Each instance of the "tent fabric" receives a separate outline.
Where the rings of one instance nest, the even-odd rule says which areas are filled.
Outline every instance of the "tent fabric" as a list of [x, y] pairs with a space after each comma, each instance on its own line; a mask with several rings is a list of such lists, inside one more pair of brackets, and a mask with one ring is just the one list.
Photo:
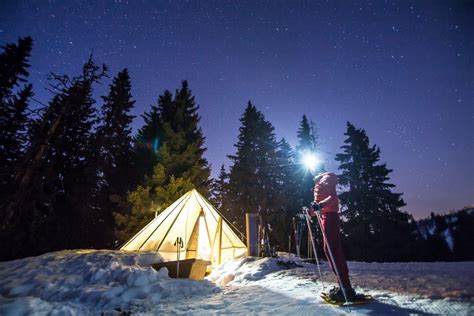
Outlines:
[[197, 190], [193, 189], [185, 194], [157, 216], [140, 231], [122, 246], [120, 250], [129, 251], [157, 251], [165, 261], [172, 261], [177, 260], [177, 249], [175, 245], [177, 238], [182, 238], [184, 245], [180, 250], [179, 259], [185, 259], [196, 258], [211, 261], [213, 267], [228, 260], [245, 256], [247, 252], [246, 246], [238, 237], [215, 207], [200, 194]]

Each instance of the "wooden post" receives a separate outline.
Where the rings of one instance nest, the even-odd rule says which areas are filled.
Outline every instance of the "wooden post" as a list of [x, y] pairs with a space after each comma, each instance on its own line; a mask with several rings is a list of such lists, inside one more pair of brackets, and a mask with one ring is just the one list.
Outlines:
[[246, 213], [246, 225], [247, 247], [247, 256], [259, 256], [260, 228], [258, 222], [259, 216], [256, 214]]
[[261, 229], [261, 224], [258, 224], [258, 233], [257, 242], [258, 240], [257, 245], [258, 245], [257, 248], [257, 257], [260, 257], [261, 247], [261, 240], [262, 240], [261, 236], [261, 232], [262, 228]]
[[289, 234], [288, 238], [289, 236], [289, 242], [288, 253], [291, 253], [291, 234]]

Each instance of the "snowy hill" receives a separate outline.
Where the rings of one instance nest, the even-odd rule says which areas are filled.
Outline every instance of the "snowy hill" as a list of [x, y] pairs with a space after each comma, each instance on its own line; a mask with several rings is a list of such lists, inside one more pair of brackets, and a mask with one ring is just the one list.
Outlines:
[[[41, 256], [0, 263], [0, 315], [43, 315], [49, 313], [53, 315], [96, 315], [102, 313], [112, 315], [127, 312], [143, 314], [231, 314], [333, 315], [348, 312], [348, 308], [341, 309], [323, 303], [319, 296], [320, 292], [335, 284], [326, 264], [322, 263], [323, 279], [319, 280], [316, 265], [300, 262], [297, 258], [284, 254], [279, 258], [245, 258], [228, 262], [214, 270], [207, 280], [199, 281], [168, 278], [166, 270], [154, 271], [148, 264], [162, 260], [156, 253], [128, 254], [115, 251], [76, 250], [50, 253]], [[368, 263], [350, 262], [351, 277], [358, 291], [372, 294], [377, 300], [369, 305], [351, 307], [350, 311], [355, 314], [401, 314], [420, 313], [460, 315], [474, 314], [474, 262], [450, 263]], [[284, 269], [277, 262], [292, 260], [303, 267]]]
[[431, 244], [430, 247], [438, 252], [434, 259], [441, 260], [470, 260], [474, 259], [472, 252], [474, 245], [474, 240], [472, 236], [472, 231], [474, 228], [474, 208], [470, 206], [461, 210], [442, 215], [436, 215], [432, 213], [431, 217], [417, 221], [417, 229], [420, 236], [426, 241]]

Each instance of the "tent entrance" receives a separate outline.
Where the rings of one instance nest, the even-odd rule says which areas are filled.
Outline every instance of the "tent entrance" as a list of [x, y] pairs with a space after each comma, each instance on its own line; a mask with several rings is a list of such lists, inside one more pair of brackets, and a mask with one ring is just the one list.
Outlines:
[[198, 245], [197, 258], [203, 260], [210, 261], [212, 256], [212, 249], [211, 245], [209, 232], [206, 220], [204, 214], [204, 212], [201, 212], [201, 214], [199, 218], [199, 226]]
[[206, 220], [204, 211], [201, 210], [199, 217], [195, 224], [191, 235], [188, 244], [186, 251], [186, 259], [190, 259], [195, 258], [204, 260], [211, 261], [212, 257], [212, 250], [211, 239], [208, 226]]

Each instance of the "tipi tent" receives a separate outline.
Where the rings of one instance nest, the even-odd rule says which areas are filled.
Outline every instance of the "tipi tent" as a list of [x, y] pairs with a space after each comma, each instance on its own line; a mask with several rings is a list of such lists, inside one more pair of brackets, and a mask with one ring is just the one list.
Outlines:
[[185, 194], [157, 216], [153, 220], [121, 247], [121, 250], [130, 251], [146, 251], [155, 250], [162, 256], [165, 261], [172, 261], [177, 260], [177, 251], [176, 242], [178, 238], [182, 238], [184, 244], [180, 251], [180, 259], [196, 258], [211, 261], [213, 267], [225, 261], [235, 258], [246, 256], [247, 247], [232, 230], [220, 214], [197, 190], [193, 189]]

